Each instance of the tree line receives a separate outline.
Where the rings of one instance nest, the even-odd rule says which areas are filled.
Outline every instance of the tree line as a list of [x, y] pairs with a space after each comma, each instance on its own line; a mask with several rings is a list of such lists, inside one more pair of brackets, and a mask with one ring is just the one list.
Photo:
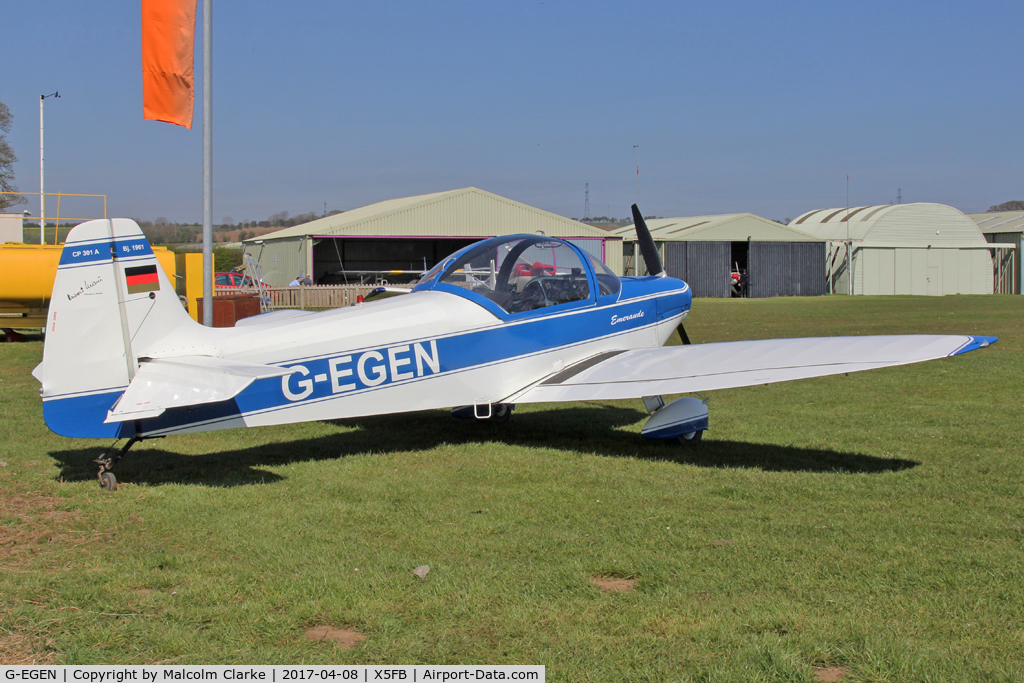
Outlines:
[[[11, 123], [13, 118], [6, 104], [0, 101], [0, 192], [19, 192], [14, 182], [14, 175], [13, 164], [18, 160], [6, 138], [6, 134], [10, 132]], [[10, 194], [0, 194], [0, 211], [25, 202], [24, 197]]]
[[996, 205], [990, 207], [987, 212], [994, 213], [1012, 211], [1024, 211], [1024, 201], [1018, 200], [1015, 200]]
[[[272, 231], [306, 223], [326, 216], [340, 214], [341, 210], [333, 210], [325, 214], [310, 212], [292, 216], [286, 211], [273, 214], [264, 220], [235, 222], [231, 217], [224, 217], [221, 223], [212, 225], [214, 242], [242, 241]], [[169, 221], [164, 217], [159, 217], [152, 221], [139, 219], [134, 219], [150, 242], [156, 244], [181, 244], [201, 241], [202, 226], [195, 223], [177, 223]], [[226, 234], [238, 231], [238, 236], [233, 238]]]

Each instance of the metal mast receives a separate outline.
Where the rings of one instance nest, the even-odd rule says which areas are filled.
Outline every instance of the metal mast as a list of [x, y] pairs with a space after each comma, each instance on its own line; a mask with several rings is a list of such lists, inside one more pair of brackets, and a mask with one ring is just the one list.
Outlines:
[[60, 98], [58, 91], [48, 95], [41, 95], [40, 98], [40, 198], [40, 233], [39, 244], [42, 245], [45, 243], [44, 235], [45, 231], [45, 202], [44, 179], [44, 100], [49, 97]]
[[585, 183], [585, 204], [583, 216], [585, 221], [590, 219], [589, 187], [589, 183]]
[[851, 251], [852, 245], [850, 238], [849, 212], [850, 208], [849, 191], [849, 178], [848, 174], [846, 179], [847, 189], [846, 215], [847, 247], [847, 266], [848, 288], [848, 294], [852, 296], [853, 292], [852, 259]]
[[203, 0], [203, 43], [202, 47], [203, 59], [203, 248], [203, 325], [213, 327], [213, 306], [212, 293], [213, 267], [212, 242], [212, 0]]

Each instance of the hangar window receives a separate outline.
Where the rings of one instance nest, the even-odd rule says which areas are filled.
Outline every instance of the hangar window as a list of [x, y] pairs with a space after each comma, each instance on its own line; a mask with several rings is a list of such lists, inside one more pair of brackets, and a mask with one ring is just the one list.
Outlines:
[[[489, 299], [508, 313], [517, 313], [585, 300], [592, 297], [587, 269], [574, 249], [565, 242], [541, 236], [525, 238], [518, 236], [502, 240], [489, 240], [443, 263], [444, 271], [439, 280], [443, 284], [463, 288]], [[612, 293], [618, 290], [618, 279], [602, 265], [602, 270], [595, 271], [611, 277], [598, 278], [602, 292]]]

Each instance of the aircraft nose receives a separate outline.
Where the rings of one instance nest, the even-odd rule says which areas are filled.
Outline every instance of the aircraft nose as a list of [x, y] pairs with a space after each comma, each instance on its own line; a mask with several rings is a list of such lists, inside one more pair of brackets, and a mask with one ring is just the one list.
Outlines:
[[690, 308], [692, 297], [689, 287], [683, 281], [672, 278], [665, 278], [667, 287], [657, 298], [657, 314], [659, 319], [670, 318], [680, 315]]

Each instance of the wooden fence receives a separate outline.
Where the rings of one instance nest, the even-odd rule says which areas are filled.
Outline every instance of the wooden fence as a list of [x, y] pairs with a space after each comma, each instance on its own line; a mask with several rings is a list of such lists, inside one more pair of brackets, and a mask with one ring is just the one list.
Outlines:
[[[271, 310], [285, 309], [317, 310], [343, 307], [355, 304], [358, 296], [367, 296], [377, 285], [312, 285], [310, 286], [278, 287], [266, 287], [270, 297]], [[252, 288], [219, 287], [214, 295], [241, 294], [256, 293]]]

